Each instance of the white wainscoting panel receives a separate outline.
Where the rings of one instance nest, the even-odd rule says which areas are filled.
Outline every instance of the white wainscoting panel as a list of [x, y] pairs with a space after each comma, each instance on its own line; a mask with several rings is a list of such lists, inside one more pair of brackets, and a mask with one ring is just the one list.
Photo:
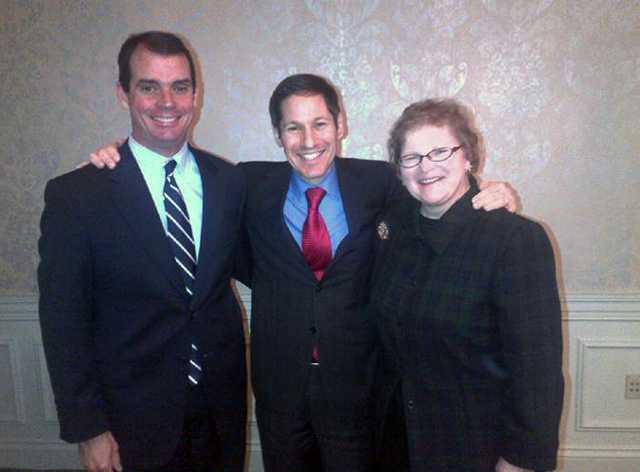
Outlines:
[[640, 294], [626, 295], [576, 295], [567, 297], [564, 303], [563, 330], [565, 345], [564, 367], [566, 392], [561, 433], [561, 447], [559, 453], [559, 472], [625, 472], [640, 471], [640, 409], [640, 400], [624, 400], [625, 375], [639, 372], [640, 361]]
[[39, 370], [39, 378], [42, 388], [38, 395], [42, 402], [42, 406], [44, 413], [44, 420], [51, 423], [57, 423], [57, 415], [55, 406], [55, 402], [47, 368], [44, 350], [42, 343], [34, 343], [33, 347], [36, 353], [37, 359], [37, 366]]
[[19, 423], [24, 423], [25, 419], [23, 402], [18, 390], [22, 382], [21, 377], [21, 373], [18, 367], [18, 344], [16, 339], [3, 336], [0, 339], [0, 380], [0, 417], [0, 423], [4, 424]]
[[577, 418], [576, 431], [633, 431], [640, 432], [640, 399], [625, 399], [625, 374], [640, 374], [640, 339], [633, 340], [583, 339], [578, 338], [577, 380], [576, 397]]
[[[640, 400], [624, 400], [624, 375], [640, 373], [640, 294], [625, 295], [570, 295], [563, 303], [563, 332], [565, 344], [564, 368], [566, 387], [565, 405], [562, 422], [558, 472], [640, 472]], [[44, 358], [39, 328], [36, 297], [0, 299], [0, 468], [80, 468], [75, 446], [65, 444], [59, 440], [55, 409]], [[248, 440], [248, 472], [261, 472], [260, 444], [252, 408]], [[249, 329], [251, 303], [249, 290], [238, 284], [238, 295], [245, 306], [245, 328]]]

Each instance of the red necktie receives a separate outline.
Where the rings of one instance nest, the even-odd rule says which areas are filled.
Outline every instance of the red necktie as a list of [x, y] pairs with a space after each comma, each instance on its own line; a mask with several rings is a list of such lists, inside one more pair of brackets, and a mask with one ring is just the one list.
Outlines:
[[[322, 279], [325, 270], [331, 261], [332, 257], [331, 242], [326, 225], [319, 211], [319, 205], [326, 193], [324, 189], [318, 187], [307, 189], [306, 194], [308, 205], [308, 215], [303, 227], [302, 248], [303, 255], [318, 281]], [[313, 363], [317, 365], [319, 361], [319, 352], [318, 345], [314, 344], [311, 355]]]
[[308, 205], [308, 215], [303, 227], [302, 244], [302, 249], [303, 255], [318, 281], [322, 279], [325, 270], [331, 261], [332, 257], [331, 242], [326, 225], [319, 211], [319, 205], [326, 193], [321, 187], [307, 189], [306, 194]]

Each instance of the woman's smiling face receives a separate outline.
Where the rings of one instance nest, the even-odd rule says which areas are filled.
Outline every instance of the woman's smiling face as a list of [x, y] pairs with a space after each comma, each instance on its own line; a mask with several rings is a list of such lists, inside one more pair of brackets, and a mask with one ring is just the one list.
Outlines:
[[[403, 184], [412, 196], [421, 202], [421, 213], [428, 218], [438, 219], [459, 199], [464, 195], [469, 188], [469, 180], [466, 173], [471, 166], [465, 157], [464, 147], [455, 152], [447, 160], [439, 162], [433, 162], [425, 157], [419, 165], [411, 168], [400, 167], [400, 176]], [[413, 154], [424, 155], [436, 149], [443, 148], [455, 148], [461, 144], [453, 134], [448, 126], [438, 127], [430, 125], [425, 125], [410, 131], [406, 134], [401, 156], [405, 156]]]

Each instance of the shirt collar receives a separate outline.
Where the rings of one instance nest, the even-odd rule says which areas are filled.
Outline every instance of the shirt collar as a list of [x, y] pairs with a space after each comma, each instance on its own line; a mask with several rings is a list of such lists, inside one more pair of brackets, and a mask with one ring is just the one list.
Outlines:
[[432, 220], [425, 218], [420, 212], [420, 204], [414, 198], [414, 203], [410, 206], [410, 210], [405, 219], [405, 224], [409, 235], [426, 241], [437, 254], [442, 254], [453, 239], [460, 234], [461, 227], [479, 216], [479, 212], [472, 207], [472, 198], [480, 191], [473, 176], [470, 176], [470, 188], [463, 196], [450, 207], [440, 219]]
[[306, 203], [305, 193], [307, 189], [317, 187], [323, 188], [326, 192], [326, 197], [332, 198], [336, 198], [340, 195], [337, 174], [335, 166], [335, 162], [333, 162], [328, 172], [319, 184], [311, 184], [307, 182], [294, 170], [292, 174], [290, 185], [290, 190], [293, 197], [297, 199], [304, 199]]
[[155, 152], [136, 141], [131, 135], [128, 141], [131, 150], [140, 166], [144, 166], [146, 168], [163, 168], [169, 160], [176, 160], [176, 171], [179, 172], [184, 171], [191, 163], [191, 154], [188, 148], [188, 144], [185, 142], [179, 150], [172, 156], [168, 157]]

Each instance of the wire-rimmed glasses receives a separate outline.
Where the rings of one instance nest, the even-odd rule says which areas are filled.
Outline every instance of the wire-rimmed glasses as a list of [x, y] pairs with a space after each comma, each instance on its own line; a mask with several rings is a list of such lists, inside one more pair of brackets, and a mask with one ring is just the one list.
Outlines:
[[426, 158], [432, 162], [442, 162], [448, 159], [456, 152], [463, 147], [463, 145], [452, 147], [442, 147], [436, 148], [423, 155], [415, 153], [408, 154], [401, 156], [398, 160], [399, 166], [405, 168], [412, 168], [421, 164], [424, 158]]

